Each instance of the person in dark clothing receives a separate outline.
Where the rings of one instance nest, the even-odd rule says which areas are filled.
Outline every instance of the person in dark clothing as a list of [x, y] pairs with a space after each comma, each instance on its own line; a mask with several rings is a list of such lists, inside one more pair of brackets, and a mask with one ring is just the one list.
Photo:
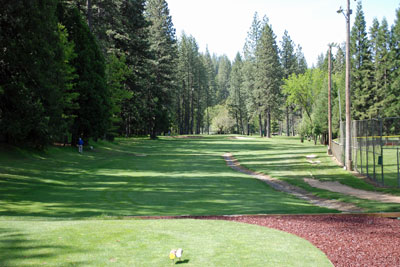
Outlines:
[[78, 144], [79, 152], [80, 153], [84, 152], [83, 151], [83, 146], [84, 142], [83, 142], [82, 138], [79, 138]]

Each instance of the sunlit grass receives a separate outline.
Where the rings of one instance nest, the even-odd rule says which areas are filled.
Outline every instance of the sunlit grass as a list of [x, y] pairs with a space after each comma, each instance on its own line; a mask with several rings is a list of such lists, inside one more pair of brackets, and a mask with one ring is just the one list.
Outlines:
[[272, 189], [265, 184], [244, 174], [239, 173], [227, 167], [222, 155], [227, 152], [234, 152], [248, 150], [258, 153], [265, 141], [260, 139], [242, 142], [228, 139], [222, 135], [197, 139], [182, 139], [162, 138], [158, 140], [134, 139], [120, 139], [112, 143], [102, 142], [94, 145], [94, 150], [85, 150], [81, 156], [76, 149], [68, 147], [64, 148], [56, 147], [51, 148], [45, 153], [27, 153], [23, 154], [13, 150], [11, 158], [5, 155], [9, 152], [4, 149], [0, 154], [0, 215], [7, 216], [84, 217], [91, 217], [105, 214], [115, 216], [160, 215], [210, 215], [233, 214], [300, 213], [332, 212], [332, 210], [315, 207], [306, 202]]
[[43, 265], [54, 266], [104, 266], [108, 265], [127, 266], [171, 266], [173, 262], [169, 259], [168, 255], [171, 249], [183, 248], [182, 262], [187, 266], [333, 266], [322, 252], [305, 240], [290, 234], [259, 226], [223, 221], [179, 220], [101, 220], [79, 221], [40, 221], [32, 222], [0, 220], [0, 266], [39, 266]]

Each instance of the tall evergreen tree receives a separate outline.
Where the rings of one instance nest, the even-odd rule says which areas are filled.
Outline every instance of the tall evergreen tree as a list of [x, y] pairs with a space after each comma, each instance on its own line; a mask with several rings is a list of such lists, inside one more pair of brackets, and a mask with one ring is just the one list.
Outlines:
[[400, 8], [396, 10], [396, 17], [395, 22], [391, 30], [390, 53], [390, 62], [389, 64], [391, 72], [390, 77], [391, 80], [389, 89], [385, 97], [385, 115], [389, 117], [400, 116]]
[[123, 121], [121, 116], [123, 103], [128, 100], [132, 98], [132, 92], [128, 90], [125, 83], [128, 76], [130, 76], [132, 71], [126, 63], [126, 59], [124, 55], [118, 56], [114, 54], [110, 54], [108, 60], [106, 67], [107, 85], [111, 93], [110, 102], [111, 123], [110, 127], [107, 132], [107, 138], [112, 139], [120, 134]]
[[[335, 99], [332, 101], [333, 105], [333, 117], [332, 115], [333, 130], [341, 128], [339, 123], [345, 119], [345, 111], [344, 113], [345, 107], [345, 51], [344, 46], [339, 46], [333, 62], [333, 66], [332, 89], [332, 95]], [[338, 133], [338, 131], [335, 132]]]
[[150, 23], [149, 34], [150, 50], [154, 58], [151, 65], [153, 78], [152, 91], [152, 100], [154, 107], [152, 117], [155, 122], [152, 122], [151, 137], [155, 138], [157, 132], [167, 131], [170, 123], [172, 99], [176, 85], [176, 79], [175, 75], [176, 67], [176, 57], [177, 52], [175, 32], [173, 25], [171, 16], [169, 14], [168, 3], [164, 0], [148, 0], [146, 8], [146, 18]]
[[224, 55], [218, 58], [218, 69], [216, 79], [217, 85], [217, 89], [216, 100], [217, 104], [221, 104], [221, 103], [225, 102], [229, 95], [229, 84], [231, 68], [232, 68], [231, 63], [229, 59], [226, 55]]
[[[282, 74], [284, 79], [287, 79], [291, 74], [296, 73], [298, 64], [295, 51], [295, 47], [294, 43], [291, 39], [287, 31], [285, 30], [281, 43], [280, 57], [281, 59], [282, 69], [283, 73]], [[293, 109], [290, 105], [286, 105], [285, 109], [286, 111], [286, 135], [289, 136], [290, 134], [290, 126], [291, 128], [290, 121], [290, 113], [291, 113]]]
[[243, 72], [242, 74], [243, 64], [242, 59], [239, 52], [237, 54], [235, 60], [233, 63], [230, 78], [229, 96], [227, 101], [227, 105], [229, 109], [236, 121], [237, 133], [244, 134], [244, 130], [243, 119], [246, 113], [245, 106], [245, 101], [244, 96], [245, 98], [243, 87]]
[[79, 11], [75, 8], [65, 8], [60, 5], [59, 10], [60, 21], [65, 25], [69, 33], [69, 40], [75, 43], [76, 58], [70, 62], [76, 70], [78, 77], [75, 81], [74, 89], [79, 95], [76, 101], [79, 107], [75, 114], [75, 119], [71, 129], [72, 137], [72, 143], [75, 144], [80, 136], [86, 139], [92, 138], [96, 139], [105, 135], [110, 126], [111, 121], [110, 104], [110, 93], [106, 84], [105, 63], [104, 57], [97, 44], [95, 38], [90, 32], [87, 24], [83, 19]]
[[[247, 134], [250, 135], [250, 121], [255, 117], [262, 114], [257, 112], [258, 110], [258, 102], [256, 98], [255, 89], [255, 75], [257, 66], [256, 63], [256, 49], [258, 44], [261, 37], [262, 24], [256, 11], [253, 18], [252, 24], [247, 34], [246, 40], [243, 51], [244, 56], [243, 67], [243, 86], [246, 97], [245, 104], [246, 102], [247, 117], [245, 118], [246, 122]], [[261, 131], [262, 125], [260, 124], [260, 133]], [[258, 122], [262, 123], [260, 118]]]
[[[116, 131], [127, 136], [134, 134], [146, 134], [150, 132], [153, 127], [148, 124], [153, 123], [152, 114], [154, 110], [152, 103], [154, 99], [151, 95], [153, 90], [149, 90], [152, 84], [150, 66], [151, 55], [149, 51], [148, 29], [149, 23], [144, 16], [145, 0], [62, 0], [68, 8], [78, 8], [88, 24], [91, 32], [96, 38], [106, 60], [107, 68], [107, 75], [112, 81], [108, 80], [109, 85], [111, 85], [111, 97], [113, 104], [120, 106], [112, 106], [113, 113], [120, 110], [119, 119], [113, 114], [113, 126], [110, 134], [114, 135]], [[117, 101], [122, 95], [127, 96]], [[121, 95], [120, 89], [126, 92]]]
[[276, 43], [276, 37], [272, 29], [267, 20], [264, 20], [265, 22], [262, 30], [261, 37], [256, 50], [256, 64], [255, 97], [258, 100], [259, 114], [265, 116], [265, 128], [267, 137], [271, 137], [271, 116], [277, 114], [280, 106], [280, 96], [281, 98], [280, 90], [282, 75], [282, 71], [280, 63], [278, 47]]
[[0, 107], [0, 138], [7, 142], [20, 145], [25, 144], [41, 148], [47, 144], [60, 138], [68, 120], [64, 117], [68, 112], [68, 107], [72, 108], [70, 101], [75, 96], [69, 91], [73, 70], [67, 63], [73, 56], [72, 45], [65, 39], [66, 33], [62, 26], [58, 25], [56, 13], [57, 1], [53, 0], [33, 1], [24, 0], [19, 2], [9, 1], [3, 2], [0, 12]]
[[390, 79], [389, 75], [390, 71], [389, 60], [389, 55], [390, 35], [387, 22], [385, 18], [382, 21], [381, 26], [376, 18], [375, 18], [372, 26], [370, 30], [370, 41], [372, 50], [373, 66], [373, 90], [374, 94], [373, 103], [371, 107], [369, 112], [371, 117], [377, 117], [384, 114], [384, 102], [387, 94], [389, 90], [390, 83]]
[[149, 134], [154, 127], [153, 123], [154, 105], [154, 100], [152, 93], [151, 61], [152, 59], [150, 51], [149, 34], [149, 23], [144, 17], [145, 4], [144, 0], [125, 0], [121, 2], [120, 11], [120, 18], [122, 26], [119, 27], [120, 34], [117, 34], [118, 38], [115, 39], [115, 49], [122, 51], [126, 54], [126, 63], [131, 70], [131, 75], [128, 76], [125, 83], [128, 90], [132, 93], [132, 97], [124, 102], [122, 108], [123, 132], [126, 136], [130, 136], [134, 134]]
[[254, 13], [252, 24], [247, 34], [247, 35], [244, 47], [244, 59], [247, 60], [254, 60], [255, 58], [255, 52], [259, 41], [261, 37], [262, 25], [257, 12]]
[[285, 30], [281, 43], [280, 56], [282, 67], [282, 72], [283, 78], [287, 79], [290, 75], [296, 72], [297, 62], [295, 47], [294, 43], [291, 39], [287, 31]]
[[176, 112], [178, 120], [178, 130], [180, 134], [192, 134], [199, 131], [199, 125], [203, 125], [200, 113], [204, 113], [204, 106], [202, 102], [204, 98], [204, 92], [206, 85], [200, 81], [206, 77], [203, 64], [203, 60], [201, 60], [198, 46], [196, 40], [191, 36], [186, 36], [186, 34], [182, 34], [181, 38], [178, 44], [178, 52], [179, 56], [178, 63], [178, 90], [176, 96]]
[[352, 111], [354, 119], [364, 119], [370, 117], [369, 109], [373, 104], [373, 100], [376, 93], [373, 89], [372, 84], [373, 76], [372, 78], [373, 70], [370, 46], [366, 30], [366, 24], [361, 2], [358, 2], [355, 20], [351, 33], [351, 47], [352, 69], [351, 85], [352, 91]]
[[209, 135], [210, 125], [211, 121], [210, 120], [209, 108], [213, 106], [215, 104], [216, 96], [216, 76], [215, 67], [208, 49], [207, 47], [205, 55], [203, 57], [203, 62], [205, 70], [205, 73], [207, 81], [205, 96], [206, 112], [206, 130]]
[[303, 51], [302, 53], [302, 48], [299, 44], [296, 49], [297, 67], [296, 74], [298, 74], [305, 73], [305, 72], [308, 68], [307, 62], [305, 58]]
[[337, 52], [333, 61], [333, 68], [332, 72], [335, 73], [340, 73], [344, 71], [345, 69], [345, 49], [344, 47], [339, 45], [337, 48]]

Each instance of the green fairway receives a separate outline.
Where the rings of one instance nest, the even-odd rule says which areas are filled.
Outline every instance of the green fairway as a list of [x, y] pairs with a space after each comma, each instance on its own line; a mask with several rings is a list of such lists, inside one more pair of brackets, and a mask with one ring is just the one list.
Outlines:
[[[302, 179], [312, 177], [323, 181], [332, 180], [365, 190], [376, 190], [370, 185], [341, 169], [326, 154], [326, 147], [314, 145], [308, 142], [301, 144], [297, 138], [276, 137], [269, 139], [255, 137], [236, 139], [226, 136], [204, 136], [195, 138], [181, 138], [163, 137], [157, 140], [150, 140], [142, 138], [118, 139], [113, 143], [105, 142], [93, 143], [95, 149], [79, 154], [75, 148], [51, 147], [45, 152], [35, 152], [2, 146], [0, 153], [0, 266], [77, 265], [102, 266], [116, 264], [124, 266], [167, 266], [172, 264], [167, 255], [171, 249], [183, 247], [185, 266], [331, 266], [325, 255], [306, 241], [291, 235], [261, 227], [221, 221], [179, 220], [116, 220], [125, 216], [266, 214], [324, 213], [337, 211], [317, 207], [287, 194], [275, 191], [259, 180], [233, 170], [227, 166], [222, 156], [226, 152], [232, 153], [243, 166], [270, 175], [301, 187], [321, 197], [351, 202], [368, 211], [399, 211], [399, 205], [363, 200], [310, 187]], [[305, 157], [310, 154], [316, 154], [321, 163], [312, 166]], [[377, 189], [383, 192], [400, 194], [398, 189]]]
[[154, 141], [142, 139], [120, 139], [113, 143], [96, 144], [93, 151], [84, 151], [82, 156], [74, 148], [52, 148], [41, 154], [2, 151], [1, 155], [0, 172], [0, 216], [28, 216], [77, 218], [107, 215], [113, 216], [132, 215], [205, 215], [277, 213], [307, 213], [332, 212], [332, 210], [316, 207], [289, 195], [275, 191], [263, 183], [244, 174], [238, 173], [227, 167], [222, 156], [225, 152], [247, 151], [256, 154], [267, 149], [275, 149], [263, 139], [250, 140], [246, 142], [213, 136], [199, 139], [183, 139], [163, 138]]
[[148, 220], [62, 221], [38, 222], [0, 221], [0, 266], [106, 266], [110, 265], [125, 266], [171, 266], [172, 262], [168, 256], [171, 249], [183, 248], [184, 252], [182, 259], [184, 266], [333, 266], [322, 252], [305, 240], [287, 233], [263, 227], [223, 221], [181, 220]]

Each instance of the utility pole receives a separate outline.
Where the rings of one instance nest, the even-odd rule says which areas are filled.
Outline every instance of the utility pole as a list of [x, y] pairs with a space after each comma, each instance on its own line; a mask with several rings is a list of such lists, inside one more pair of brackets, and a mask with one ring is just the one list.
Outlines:
[[348, 170], [352, 170], [352, 164], [351, 141], [351, 103], [350, 80], [350, 69], [351, 65], [350, 60], [350, 18], [352, 11], [350, 8], [350, 0], [347, 0], [347, 9], [345, 14], [344, 11], [341, 7], [337, 12], [339, 13], [343, 13], [346, 19], [346, 77], [345, 82], [346, 86], [345, 90], [346, 106], [346, 131], [345, 152], [345, 165]]
[[329, 45], [328, 65], [328, 155], [332, 155], [332, 115], [331, 96], [331, 89], [332, 81], [331, 83], [332, 67], [331, 61], [332, 53], [332, 44]]

